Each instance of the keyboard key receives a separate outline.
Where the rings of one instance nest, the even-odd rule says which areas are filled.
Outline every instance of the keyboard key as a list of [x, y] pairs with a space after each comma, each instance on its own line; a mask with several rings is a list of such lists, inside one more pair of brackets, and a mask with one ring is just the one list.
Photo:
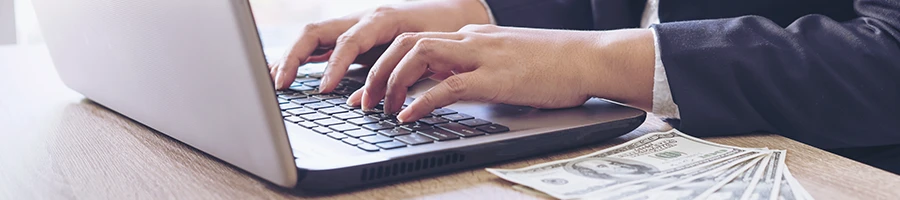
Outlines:
[[305, 107], [316, 110], [326, 108], [332, 107], [334, 106], [328, 103], [322, 102], [318, 102], [314, 103], [304, 104]]
[[[327, 99], [326, 102], [337, 105], [346, 105], [347, 100], [348, 99], [341, 96], [338, 97], [340, 98]], [[350, 109], [352, 109], [351, 107]]]
[[283, 104], [290, 103], [289, 101], [281, 98], [277, 98], [279, 104]]
[[354, 125], [348, 124], [340, 124], [331, 126], [327, 127], [330, 128], [336, 131], [343, 132], [349, 131], [352, 130], [360, 129], [359, 127]]
[[474, 117], [464, 114], [458, 113], [460, 114], [454, 114], [446, 115], [442, 116], [442, 117], [454, 122], [464, 120], [473, 119]]
[[302, 83], [293, 82], [289, 87], [291, 87], [302, 86]]
[[280, 113], [282, 113], [282, 117], [286, 117], [294, 115], [293, 114], [283, 111]]
[[395, 139], [404, 143], [411, 145], [417, 145], [421, 144], [432, 143], [434, 140], [430, 137], [419, 134], [412, 134], [408, 135], [398, 136], [393, 139]]
[[355, 110], [359, 108], [360, 107], [354, 107], [347, 104], [339, 104], [339, 107], [344, 108], [348, 110]]
[[509, 128], [505, 126], [497, 124], [491, 124], [489, 125], [485, 125], [477, 127], [476, 128], [476, 129], [489, 133], [493, 134], [494, 133], [500, 133], [509, 131]]
[[320, 133], [325, 134], [333, 132], [332, 130], [325, 127], [317, 127], [313, 128], [313, 130]]
[[439, 116], [453, 114], [458, 113], [454, 111], [449, 109], [443, 108], [438, 108], [440, 109], [436, 109], [430, 113], [434, 116]]
[[417, 121], [430, 125], [440, 124], [449, 122], [449, 120], [439, 117], [432, 117], [428, 118], [423, 118]]
[[306, 96], [308, 95], [301, 93], [286, 93], [281, 96], [281, 97], [288, 100], [304, 98], [308, 97]]
[[301, 105], [292, 103], [287, 103], [289, 104], [281, 104], [279, 105], [282, 111], [292, 109], [303, 107]]
[[308, 81], [301, 83], [305, 86], [313, 87], [314, 88], [319, 86], [320, 84], [320, 80], [311, 80], [313, 81]]
[[458, 123], [471, 127], [475, 127], [484, 125], [489, 124], [491, 124], [491, 122], [485, 120], [479, 119], [469, 119], [471, 120], [467, 120], [459, 121]]
[[412, 133], [411, 131], [401, 128], [394, 128], [392, 129], [388, 129], [379, 131], [380, 134], [390, 137], [393, 137], [401, 135], [407, 135]]
[[318, 125], [310, 121], [303, 121], [305, 122], [300, 122], [297, 124], [305, 128], [313, 128], [318, 126]]
[[392, 138], [376, 134], [376, 135], [361, 137], [360, 140], [361, 140], [368, 143], [373, 144], [379, 143], [392, 141], [393, 140]]
[[356, 91], [356, 89], [350, 88], [343, 88], [341, 89], [337, 89], [332, 91], [332, 93], [342, 95], [349, 95]]
[[302, 104], [300, 105], [312, 103], [319, 102], [319, 100], [311, 98], [296, 98], [298, 99], [292, 99], [291, 102], [298, 104]]
[[363, 113], [368, 115], [371, 114], [383, 114], [383, 110], [378, 108], [374, 108], [371, 110], [362, 110]]
[[316, 120], [313, 122], [322, 126], [330, 126], [339, 124], [343, 124], [344, 122], [340, 120], [331, 118], [326, 118], [328, 119], [324, 119]]
[[[321, 94], [317, 95], [314, 95], [311, 97], [320, 100], [327, 100], [332, 99], [343, 98], [342, 96], [334, 94]], [[345, 100], [344, 102], [346, 102]]]
[[392, 141], [390, 142], [379, 143], [375, 145], [383, 149], [393, 149], [398, 148], [405, 147], [408, 145], [406, 144], [401, 142], [395, 141]]
[[293, 115], [303, 115], [308, 114], [315, 113], [315, 111], [311, 109], [300, 107], [302, 108], [299, 108], [288, 110], [286, 112]]
[[423, 124], [425, 123], [421, 123], [415, 122], [417, 123], [412, 123], [401, 125], [399, 127], [412, 131], [418, 131], [432, 129], [431, 125]]
[[367, 112], [366, 112], [359, 108], [356, 108], [352, 110], [352, 112], [357, 113], [363, 115], [367, 115], [372, 114]]
[[360, 140], [355, 138], [350, 137], [342, 139], [343, 142], [348, 144], [356, 146], [356, 145], [363, 144], [363, 141]]
[[331, 108], [327, 108], [319, 109], [319, 112], [326, 114], [331, 115], [339, 113], [347, 112], [348, 111], [342, 108], [336, 107], [329, 107]]
[[366, 116], [366, 117], [352, 119], [347, 121], [349, 122], [356, 125], [362, 125], [367, 124], [380, 122], [379, 121], [378, 119]]
[[374, 113], [367, 116], [374, 118], [375, 118], [382, 121], [390, 119], [395, 119], [395, 116], [383, 113]]
[[303, 74], [309, 77], [315, 78], [319, 78], [320, 79], [324, 76], [324, 72], [320, 71], [318, 72], [303, 73]]
[[449, 140], [458, 139], [461, 137], [460, 136], [452, 132], [442, 129], [430, 129], [428, 130], [418, 131], [417, 133], [429, 136], [433, 138], [438, 141], [444, 141]]
[[362, 137], [374, 135], [377, 133], [371, 131], [360, 129], [356, 130], [355, 130], [344, 132], [344, 134], [345, 134], [352, 137]]
[[357, 146], [357, 147], [363, 150], [371, 152], [378, 151], [379, 151], [379, 148], [376, 146], [371, 144], [363, 143], [358, 145]]
[[402, 123], [397, 119], [393, 117], [391, 118], [383, 119], [384, 122], [386, 122], [390, 123], [394, 125], [400, 125], [404, 124]]
[[298, 83], [302, 83], [307, 82], [320, 80], [316, 78], [306, 77], [298, 77], [300, 78], [295, 78], [295, 81], [294, 82]]
[[464, 137], [472, 137], [482, 135], [486, 134], [485, 133], [477, 130], [460, 124], [454, 123], [449, 123], [447, 124], [443, 124], [436, 126], [439, 128], [450, 131]]
[[320, 90], [312, 90], [308, 91], [303, 91], [302, 93], [306, 95], [315, 95], [322, 94], [318, 91]]
[[333, 132], [326, 135], [332, 138], [340, 140], [348, 137], [348, 136], [342, 133], [337, 132]]
[[311, 121], [323, 119], [329, 118], [330, 117], [324, 114], [318, 113], [312, 113], [310, 114], [300, 115], [300, 117], [306, 120]]
[[395, 127], [395, 125], [385, 122], [380, 122], [376, 123], [361, 125], [365, 128], [374, 131], [382, 130], [386, 129], [390, 129]]
[[333, 117], [343, 120], [347, 120], [350, 119], [363, 117], [363, 116], [356, 113], [348, 112], [346, 113], [341, 113], [333, 115]]
[[302, 92], [303, 91], [308, 91], [313, 90], [316, 88], [303, 85], [299, 85], [297, 86], [291, 85], [293, 86], [289, 87], [289, 90], [298, 91]]
[[292, 123], [296, 123], [304, 121], [302, 118], [295, 116], [288, 116], [290, 117], [285, 117], [284, 120]]

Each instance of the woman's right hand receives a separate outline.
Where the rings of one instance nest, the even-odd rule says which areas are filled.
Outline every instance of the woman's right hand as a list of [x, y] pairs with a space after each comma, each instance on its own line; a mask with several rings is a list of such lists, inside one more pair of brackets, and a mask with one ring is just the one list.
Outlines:
[[[293, 82], [299, 66], [308, 62], [316, 62], [329, 61], [319, 88], [320, 92], [329, 92], [335, 88], [350, 66], [360, 54], [366, 53], [376, 46], [390, 43], [397, 36], [405, 32], [450, 32], [455, 31], [468, 24], [484, 24], [489, 23], [489, 18], [485, 9], [478, 0], [445, 0], [443, 1], [429, 1], [405, 3], [381, 7], [339, 18], [327, 20], [306, 25], [295, 43], [280, 62], [270, 64], [270, 74], [275, 82], [276, 89], [285, 89]], [[312, 55], [315, 51], [322, 49], [332, 49], [318, 55]], [[378, 55], [382, 52], [370, 52]]]

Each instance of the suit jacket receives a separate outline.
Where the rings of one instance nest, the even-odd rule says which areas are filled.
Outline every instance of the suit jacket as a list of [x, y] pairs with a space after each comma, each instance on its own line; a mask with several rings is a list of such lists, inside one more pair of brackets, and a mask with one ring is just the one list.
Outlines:
[[[684, 132], [699, 136], [732, 135], [761, 131], [776, 133], [822, 148], [842, 148], [900, 144], [900, 29], [900, 0], [660, 0], [659, 9], [660, 24], [654, 26], [658, 34], [659, 48], [673, 97], [680, 110], [680, 123], [675, 125]], [[638, 27], [646, 0], [487, 0], [498, 25], [543, 28], [589, 30], [603, 30]]]

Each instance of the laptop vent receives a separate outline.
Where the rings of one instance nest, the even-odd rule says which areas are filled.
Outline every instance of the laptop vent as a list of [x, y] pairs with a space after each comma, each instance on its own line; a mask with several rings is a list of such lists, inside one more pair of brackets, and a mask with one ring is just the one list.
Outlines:
[[390, 164], [385, 164], [380, 166], [367, 168], [363, 169], [361, 175], [361, 181], [370, 181], [379, 179], [392, 177], [409, 173], [417, 172], [417, 171], [444, 167], [465, 161], [465, 155], [455, 153], [440, 156], [436, 156], [424, 158], [413, 161], [397, 162]]

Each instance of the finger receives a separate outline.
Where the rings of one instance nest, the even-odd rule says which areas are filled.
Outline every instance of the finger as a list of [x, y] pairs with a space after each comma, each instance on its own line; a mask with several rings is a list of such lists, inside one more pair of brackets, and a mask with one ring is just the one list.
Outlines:
[[410, 50], [393, 71], [390, 76], [387, 82], [387, 88], [385, 92], [385, 112], [395, 112], [399, 110], [406, 97], [408, 88], [417, 82], [419, 77], [428, 72], [437, 73], [462, 73], [472, 71], [477, 65], [475, 64], [476, 56], [462, 41], [430, 38], [426, 38], [418, 41], [414, 48]]
[[362, 96], [364, 89], [359, 89], [355, 91], [348, 97], [347, 104], [354, 107], [359, 106], [362, 98]]
[[305, 63], [316, 63], [323, 62], [327, 61], [333, 52], [330, 49], [326, 51], [328, 52], [324, 52], [321, 54], [315, 55], [315, 53], [308, 58]]
[[[366, 80], [366, 92], [368, 95], [363, 97], [362, 106], [365, 108], [371, 108], [376, 105], [384, 96], [384, 92], [387, 81], [395, 67], [403, 58], [416, 44], [420, 39], [427, 38], [441, 38], [455, 40], [461, 40], [465, 36], [454, 33], [424, 32], [422, 33], [406, 33], [400, 34], [375, 63], [369, 73]], [[420, 77], [418, 74], [413, 77]]]
[[390, 21], [384, 20], [380, 20], [376, 17], [370, 17], [360, 21], [338, 37], [335, 48], [331, 55], [319, 88], [321, 92], [326, 93], [331, 91], [337, 86], [338, 82], [345, 74], [357, 56], [369, 50], [378, 43], [385, 43], [391, 39], [397, 32], [396, 28], [385, 24]]
[[476, 100], [483, 99], [490, 94], [490, 86], [483, 83], [486, 79], [476, 71], [476, 72], [463, 73], [451, 76], [437, 85], [427, 91], [420, 97], [416, 99], [405, 109], [398, 114], [397, 119], [403, 123], [410, 122], [417, 120], [433, 111], [434, 109], [446, 106], [461, 100]]
[[306, 25], [297, 40], [281, 61], [269, 72], [274, 80], [276, 89], [283, 89], [288, 87], [292, 82], [297, 73], [297, 68], [302, 64], [321, 46], [332, 46], [338, 35], [353, 25], [357, 20], [349, 19], [340, 19], [327, 21], [320, 23], [314, 23]]

